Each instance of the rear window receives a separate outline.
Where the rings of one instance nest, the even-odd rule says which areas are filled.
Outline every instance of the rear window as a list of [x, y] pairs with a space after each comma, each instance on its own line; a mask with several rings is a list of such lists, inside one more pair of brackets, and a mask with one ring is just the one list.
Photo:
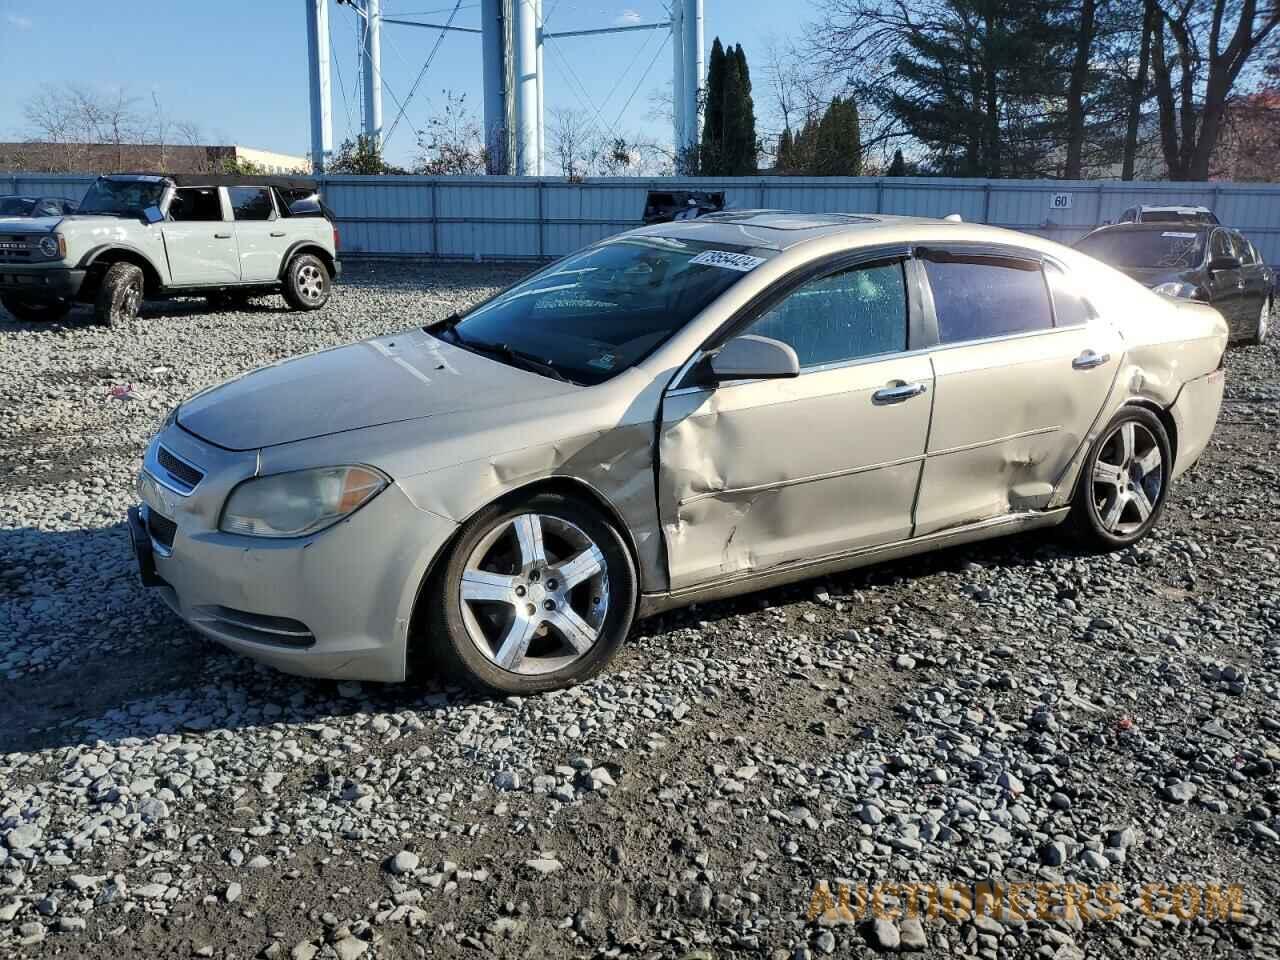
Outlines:
[[1038, 262], [984, 257], [958, 258], [927, 259], [923, 261], [931, 289], [937, 318], [939, 339], [942, 344], [956, 343], [1048, 329], [1053, 323], [1047, 287]]
[[1104, 231], [1085, 237], [1076, 244], [1076, 249], [1112, 266], [1124, 268], [1140, 268], [1189, 269], [1199, 266], [1204, 258], [1207, 231], [1188, 225], [1170, 225], [1168, 229]]
[[271, 219], [274, 211], [270, 190], [265, 187], [228, 187], [228, 191], [235, 221], [265, 221]]

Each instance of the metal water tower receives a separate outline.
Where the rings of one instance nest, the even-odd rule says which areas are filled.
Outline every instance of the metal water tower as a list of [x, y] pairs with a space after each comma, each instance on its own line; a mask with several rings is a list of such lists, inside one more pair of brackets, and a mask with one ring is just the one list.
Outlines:
[[[452, 16], [443, 24], [389, 17], [382, 13], [381, 0], [337, 0], [353, 7], [360, 18], [359, 32], [363, 90], [362, 133], [380, 145], [383, 139], [381, 56], [381, 30], [384, 25], [411, 26], [449, 33], [480, 34], [482, 50], [483, 122], [490, 155], [491, 172], [540, 176], [545, 153], [544, 96], [544, 41], [648, 30], [670, 30], [672, 46], [674, 143], [678, 154], [698, 146], [699, 112], [705, 80], [704, 0], [670, 0], [670, 20], [601, 28], [548, 32], [543, 29], [542, 0], [481, 0], [481, 27], [454, 26]], [[311, 114], [311, 153], [315, 170], [321, 173], [332, 157], [333, 149], [328, 0], [306, 0]]]

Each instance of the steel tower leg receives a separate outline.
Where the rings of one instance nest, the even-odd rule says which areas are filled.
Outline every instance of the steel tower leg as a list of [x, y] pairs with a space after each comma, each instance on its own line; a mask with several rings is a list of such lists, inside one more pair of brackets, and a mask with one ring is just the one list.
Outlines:
[[381, 147], [383, 121], [382, 106], [381, 45], [380, 41], [381, 19], [381, 0], [364, 0], [365, 21], [362, 33], [362, 49], [364, 104], [364, 134], [371, 139], [376, 146]]
[[306, 10], [309, 74], [311, 145], [311, 160], [313, 172], [323, 173], [331, 160], [333, 152], [332, 131], [332, 98], [330, 78], [330, 56], [328, 10], [328, 0], [304, 0]]

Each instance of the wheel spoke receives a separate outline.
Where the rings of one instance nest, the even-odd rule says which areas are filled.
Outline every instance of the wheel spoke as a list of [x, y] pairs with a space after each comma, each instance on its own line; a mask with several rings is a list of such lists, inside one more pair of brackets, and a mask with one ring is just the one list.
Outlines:
[[526, 570], [534, 566], [545, 564], [546, 560], [543, 542], [541, 519], [537, 514], [525, 514], [516, 518], [513, 523], [519, 545], [522, 566]]
[[1120, 461], [1122, 465], [1126, 465], [1134, 458], [1135, 444], [1135, 427], [1133, 422], [1126, 422], [1121, 425], [1117, 435], [1120, 443]]
[[597, 631], [585, 622], [571, 607], [564, 606], [547, 613], [545, 617], [546, 622], [554, 627], [579, 654], [584, 653], [593, 646], [597, 638]]
[[1126, 493], [1117, 493], [1113, 500], [1109, 504], [1106, 513], [1102, 520], [1103, 526], [1109, 530], [1115, 530], [1119, 523], [1129, 499]]
[[1149, 517], [1152, 511], [1152, 505], [1145, 491], [1139, 485], [1130, 492], [1129, 499], [1134, 505], [1139, 515], [1141, 521], [1145, 522]]
[[496, 655], [497, 663], [506, 670], [516, 670], [524, 658], [539, 625], [539, 621], [518, 613], [513, 619], [503, 638]]
[[1136, 463], [1140, 470], [1143, 477], [1145, 477], [1161, 465], [1161, 456], [1158, 446], [1153, 446], [1150, 450], [1136, 459]]
[[563, 590], [569, 590], [599, 573], [604, 567], [604, 556], [596, 545], [593, 544], [563, 564], [558, 568], [559, 578], [563, 581]]
[[461, 581], [461, 595], [464, 601], [494, 601], [512, 604], [515, 578], [510, 576], [472, 569], [464, 571]]
[[1121, 487], [1124, 481], [1123, 468], [1099, 460], [1094, 463], [1093, 478], [1095, 482], [1104, 483], [1117, 488]]

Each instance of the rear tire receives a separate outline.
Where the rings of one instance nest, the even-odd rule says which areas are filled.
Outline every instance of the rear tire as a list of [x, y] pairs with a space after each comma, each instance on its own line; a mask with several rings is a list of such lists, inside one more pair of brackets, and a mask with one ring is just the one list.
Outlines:
[[1113, 417], [1091, 449], [1083, 465], [1068, 522], [1079, 540], [1091, 548], [1108, 552], [1131, 545], [1146, 537], [1161, 517], [1168, 495], [1173, 457], [1167, 434], [1158, 417], [1148, 409], [1126, 405]]
[[1254, 334], [1247, 342], [1253, 345], [1262, 345], [1266, 343], [1269, 337], [1270, 329], [1270, 315], [1272, 307], [1271, 297], [1267, 297], [1263, 303], [1256, 324]]
[[286, 301], [295, 310], [315, 310], [323, 307], [328, 300], [331, 292], [331, 279], [327, 266], [319, 257], [313, 254], [303, 253], [295, 256], [289, 263], [285, 272], [282, 292]]
[[131, 263], [120, 262], [111, 265], [104, 274], [97, 293], [94, 309], [94, 319], [97, 324], [108, 327], [124, 324], [137, 318], [144, 296], [144, 275], [140, 268]]
[[497, 695], [533, 694], [585, 681], [603, 669], [626, 638], [636, 610], [638, 578], [629, 552], [618, 531], [593, 508], [559, 494], [543, 493], [515, 503], [496, 504], [483, 510], [466, 525], [424, 593], [429, 631], [425, 639], [431, 669], [440, 670], [465, 683]]
[[63, 319], [72, 309], [72, 303], [63, 301], [49, 301], [45, 302], [25, 300], [11, 295], [0, 297], [0, 303], [14, 317], [20, 320], [30, 322], [50, 322]]

